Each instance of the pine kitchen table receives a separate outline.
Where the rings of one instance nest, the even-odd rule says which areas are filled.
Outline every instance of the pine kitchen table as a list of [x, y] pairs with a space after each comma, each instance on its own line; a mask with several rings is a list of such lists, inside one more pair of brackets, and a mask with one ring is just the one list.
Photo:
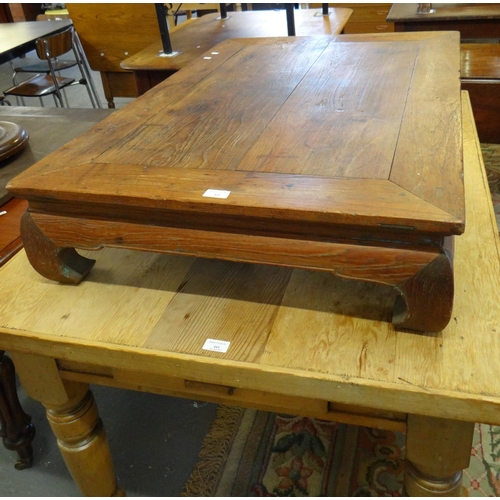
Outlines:
[[368, 282], [346, 280], [324, 272], [110, 248], [103, 250], [91, 274], [76, 287], [54, 283], [35, 272], [22, 251], [0, 270], [0, 344], [11, 352], [25, 390], [47, 408], [47, 415], [66, 463], [84, 495], [120, 495], [103, 426], [88, 384], [92, 383], [252, 407], [343, 422], [406, 431], [405, 489], [410, 496], [460, 494], [462, 471], [469, 463], [474, 422], [500, 425], [500, 281], [500, 244], [487, 181], [467, 94], [463, 98], [463, 129], [467, 228], [457, 240], [454, 261], [456, 289], [452, 321], [440, 333], [419, 333], [395, 329], [387, 320], [394, 297], [391, 287]]
[[464, 207], [458, 33], [418, 33], [322, 37], [232, 39], [217, 46], [210, 57], [202, 57], [71, 143], [8, 182], [7, 190], [29, 201], [29, 210], [22, 219], [21, 232], [28, 259], [40, 274], [55, 281], [77, 284], [88, 274], [95, 261], [81, 256], [74, 249], [123, 248], [326, 271], [345, 278], [385, 284], [397, 289], [393, 318], [395, 325], [425, 331], [440, 331], [450, 320], [453, 301], [453, 239], [465, 229]]

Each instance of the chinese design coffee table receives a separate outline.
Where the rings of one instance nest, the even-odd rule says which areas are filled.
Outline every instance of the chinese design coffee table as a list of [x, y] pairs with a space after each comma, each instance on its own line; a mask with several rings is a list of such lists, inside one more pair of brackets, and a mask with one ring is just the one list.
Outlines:
[[31, 265], [43, 276], [60, 282], [79, 283], [95, 262], [79, 255], [74, 248], [99, 249], [107, 246], [329, 271], [346, 278], [387, 284], [396, 290], [393, 324], [422, 331], [439, 331], [449, 322], [453, 303], [453, 238], [465, 230], [461, 124], [459, 34], [435, 32], [325, 37], [241, 39], [224, 41], [198, 60], [11, 181], [7, 189], [30, 202], [20, 230]]

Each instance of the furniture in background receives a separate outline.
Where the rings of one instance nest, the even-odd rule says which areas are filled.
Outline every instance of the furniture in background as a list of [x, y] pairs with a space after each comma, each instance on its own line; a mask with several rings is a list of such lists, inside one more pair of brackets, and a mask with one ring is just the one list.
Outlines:
[[[139, 95], [143, 94], [224, 40], [232, 38], [247, 38], [273, 36], [287, 36], [287, 22], [285, 10], [261, 10], [257, 11], [231, 12], [227, 19], [221, 19], [218, 13], [208, 14], [200, 18], [193, 18], [179, 25], [170, 32], [172, 48], [179, 53], [174, 57], [163, 57], [161, 40], [157, 41], [143, 50], [121, 62], [122, 68], [133, 72]], [[294, 11], [296, 36], [333, 35], [341, 33], [352, 12], [349, 8], [330, 8], [328, 16], [323, 16], [321, 9], [302, 9]]]
[[432, 3], [430, 13], [417, 13], [419, 4], [393, 3], [386, 21], [394, 23], [394, 30], [398, 32], [423, 31], [459, 31], [462, 39], [483, 39], [487, 38], [500, 39], [499, 25], [500, 21], [500, 4], [484, 4]]
[[86, 3], [82, 4], [68, 2], [66, 6], [72, 21], [78, 34], [92, 70], [100, 72], [105, 96], [110, 108], [114, 108], [113, 98], [118, 97], [138, 97], [138, 93], [133, 73], [120, 68], [121, 61], [145, 48], [154, 42], [160, 40], [160, 33], [154, 4], [145, 3], [115, 4]]
[[[500, 371], [499, 313], [500, 243], [468, 99], [464, 95], [463, 120], [467, 229], [456, 243], [455, 263], [456, 295], [452, 321], [441, 333], [423, 334], [394, 329], [387, 319], [393, 296], [386, 286], [342, 280], [326, 273], [112, 249], [104, 249], [91, 275], [77, 287], [56, 286], [34, 272], [22, 251], [0, 270], [4, 290], [0, 298], [0, 343], [11, 352], [25, 390], [47, 408], [47, 415], [68, 468], [84, 495], [106, 496], [120, 493], [103, 425], [88, 383], [191, 398], [383, 428], [406, 431], [405, 490], [411, 496], [459, 495], [463, 469], [469, 464], [474, 422], [500, 425], [500, 378], [491, 375]], [[374, 297], [368, 306], [366, 296]]]
[[[36, 53], [41, 62], [39, 64], [23, 66], [15, 66], [13, 80], [17, 82], [16, 75], [19, 72], [35, 73], [35, 76], [16, 84], [12, 87], [3, 91], [6, 96], [10, 95], [22, 98], [27, 97], [39, 97], [43, 107], [42, 97], [52, 95], [57, 106], [64, 107], [63, 96], [64, 90], [71, 86], [78, 85], [84, 85], [88, 93], [93, 108], [100, 107], [99, 97], [93, 83], [92, 77], [84, 56], [78, 46], [78, 39], [72, 25], [64, 30], [54, 34], [38, 38], [36, 42]], [[72, 77], [61, 76], [59, 72], [74, 67], [78, 67], [81, 77], [77, 80]], [[68, 61], [59, 58], [69, 54], [75, 59]]]
[[394, 23], [395, 31], [401, 32], [454, 30], [460, 32], [462, 42], [461, 67], [462, 88], [469, 92], [480, 141], [484, 143], [500, 143], [500, 99], [499, 95], [500, 71], [498, 44], [500, 40], [500, 4], [445, 4], [441, 3], [423, 4], [430, 7], [430, 12], [417, 13], [419, 4], [403, 4], [395, 3], [389, 13], [387, 19]]
[[[392, 5], [391, 3], [328, 3], [329, 6], [335, 8], [347, 8], [352, 10], [352, 14], [344, 28], [343, 34], [372, 33], [386, 33], [395, 31], [393, 23], [387, 21], [386, 18]], [[320, 8], [322, 4], [316, 3], [305, 4], [310, 8]]]
[[35, 435], [35, 427], [31, 421], [31, 417], [25, 413], [20, 404], [17, 394], [14, 364], [8, 356], [0, 349], [0, 436], [6, 449], [17, 452], [18, 458], [15, 463], [15, 469], [22, 470], [32, 465], [33, 456], [32, 441]]
[[[462, 89], [469, 91], [479, 135], [481, 142], [496, 144], [500, 143], [500, 43], [482, 44], [477, 43], [471, 44], [464, 42], [461, 46], [461, 75]], [[500, 36], [500, 19], [498, 26]]]
[[10, 23], [0, 24], [0, 65], [33, 50], [36, 48], [36, 40], [42, 37], [49, 36], [62, 31], [72, 24], [70, 20], [63, 20], [59, 21], [45, 21]]
[[42, 13], [42, 3], [0, 3], [0, 23], [17, 22], [32, 21], [36, 20], [38, 15]]
[[[27, 201], [14, 198], [6, 192], [5, 185], [10, 179], [86, 130], [110, 114], [110, 110], [37, 108], [25, 107], [1, 107], [0, 112], [0, 122], [15, 122], [24, 128], [29, 134], [29, 144], [22, 152], [0, 162], [0, 212], [7, 212], [0, 216], [0, 268], [22, 248], [22, 241], [20, 235], [20, 220], [27, 207]], [[17, 451], [19, 459], [16, 463], [16, 468], [20, 469], [30, 466], [32, 459], [32, 448], [31, 444], [35, 431], [33, 424], [20, 406], [16, 391], [16, 387], [14, 366], [3, 350], [0, 350], [0, 418], [1, 430], [0, 434], [7, 449]]]

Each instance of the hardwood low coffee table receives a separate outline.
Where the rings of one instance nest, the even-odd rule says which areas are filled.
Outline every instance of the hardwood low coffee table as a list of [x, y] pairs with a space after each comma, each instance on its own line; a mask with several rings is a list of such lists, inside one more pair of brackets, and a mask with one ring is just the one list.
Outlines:
[[96, 261], [81, 257], [74, 248], [99, 249], [107, 246], [327, 271], [345, 278], [388, 284], [398, 291], [392, 322], [403, 327], [428, 331], [439, 331], [449, 322], [453, 300], [453, 236], [465, 231], [461, 125], [459, 35], [455, 33], [395, 34], [305, 38], [271, 38], [228, 40], [139, 99], [10, 182], [9, 191], [29, 200], [30, 211], [24, 216], [21, 229], [28, 259], [40, 274], [55, 281], [79, 283]]

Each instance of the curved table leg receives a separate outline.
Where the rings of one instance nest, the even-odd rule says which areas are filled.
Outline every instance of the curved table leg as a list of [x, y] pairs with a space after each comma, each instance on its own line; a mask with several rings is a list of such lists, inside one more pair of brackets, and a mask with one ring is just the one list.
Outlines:
[[46, 237], [34, 222], [28, 210], [23, 216], [21, 220], [21, 233], [26, 253], [29, 260], [34, 269], [40, 274], [48, 279], [65, 283], [78, 284], [90, 271], [95, 263], [95, 260], [85, 258], [79, 255], [74, 248], [62, 248], [55, 245], [53, 241]]
[[397, 286], [396, 289], [400, 294], [396, 299], [393, 315], [393, 322], [395, 326], [423, 331], [436, 332], [445, 328], [451, 317], [453, 305], [454, 291], [453, 264], [453, 241], [450, 237], [445, 244], [444, 253], [439, 255], [428, 265], [413, 277]]
[[406, 440], [406, 458], [404, 484], [406, 495], [411, 496], [461, 496], [463, 492], [462, 481], [463, 470], [469, 466], [474, 428], [475, 423], [414, 415], [408, 415], [408, 424]]
[[19, 457], [15, 464], [16, 469], [21, 470], [30, 467], [32, 463], [33, 452], [31, 443], [35, 435], [35, 428], [31, 421], [31, 417], [24, 412], [21, 406], [17, 395], [15, 379], [15, 371], [13, 362], [5, 355], [4, 351], [0, 351], [0, 420], [1, 426], [0, 435], [3, 439], [4, 446], [9, 450], [17, 452]]

